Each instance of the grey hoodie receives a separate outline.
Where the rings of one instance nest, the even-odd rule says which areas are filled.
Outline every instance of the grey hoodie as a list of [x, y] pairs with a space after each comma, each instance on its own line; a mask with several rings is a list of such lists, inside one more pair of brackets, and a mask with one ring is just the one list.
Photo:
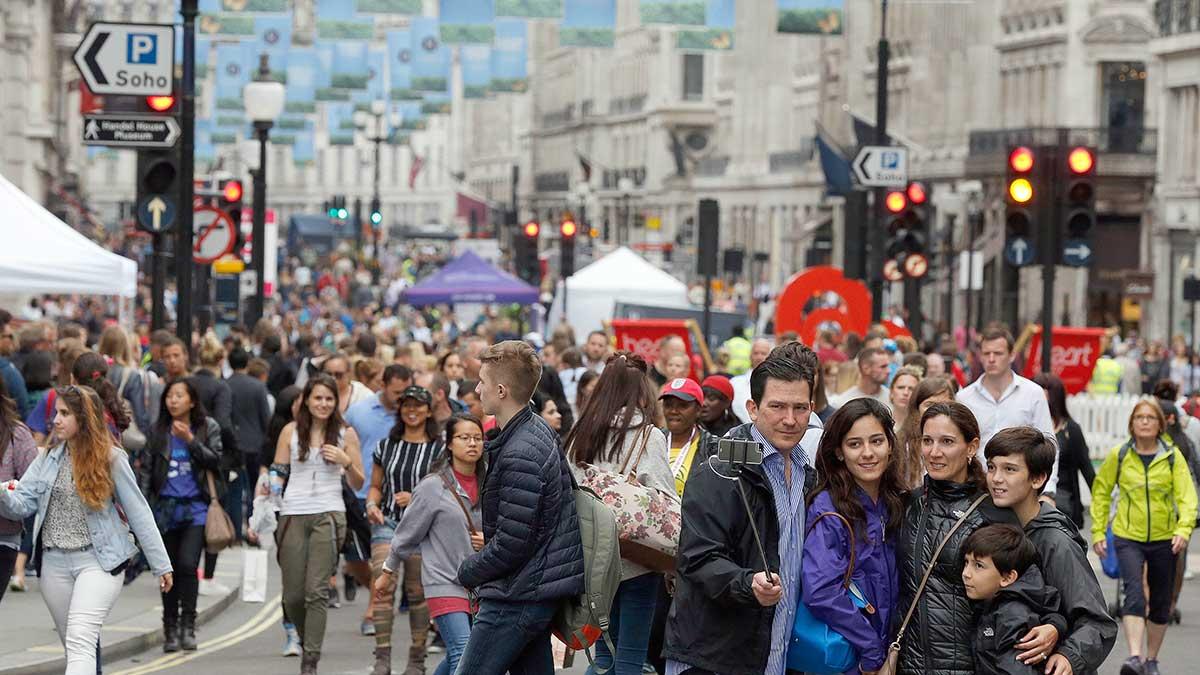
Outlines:
[[458, 582], [458, 570], [461, 563], [475, 552], [471, 545], [467, 520], [462, 508], [446, 484], [446, 479], [452, 485], [469, 511], [475, 531], [482, 531], [482, 516], [480, 502], [472, 503], [455, 479], [451, 469], [448, 465], [422, 479], [413, 491], [410, 506], [405, 509], [392, 540], [389, 555], [384, 566], [386, 570], [398, 570], [402, 565], [403, 560], [414, 554], [420, 554], [422, 562], [422, 579], [426, 597], [447, 597], [468, 598], [467, 590]]

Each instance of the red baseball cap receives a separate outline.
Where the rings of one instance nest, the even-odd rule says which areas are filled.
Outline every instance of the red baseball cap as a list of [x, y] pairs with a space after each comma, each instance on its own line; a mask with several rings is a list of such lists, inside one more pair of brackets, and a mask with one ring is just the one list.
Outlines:
[[666, 383], [662, 388], [660, 394], [660, 399], [670, 396], [679, 398], [686, 401], [702, 403], [704, 398], [703, 392], [700, 386], [695, 380], [688, 378], [677, 378]]
[[711, 388], [719, 392], [727, 399], [732, 401], [734, 394], [731, 381], [726, 377], [719, 375], [709, 375], [702, 383], [702, 388]]

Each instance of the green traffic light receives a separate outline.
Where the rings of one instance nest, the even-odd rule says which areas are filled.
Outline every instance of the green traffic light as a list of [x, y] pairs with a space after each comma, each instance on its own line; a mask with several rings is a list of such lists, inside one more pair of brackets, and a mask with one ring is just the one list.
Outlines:
[[370, 219], [372, 223], [377, 225], [381, 223], [382, 219], [381, 213], [377, 211], [371, 213]]
[[328, 212], [329, 218], [333, 218], [337, 217], [338, 211], [338, 210], [334, 208], [330, 208]]
[[348, 209], [342, 208], [337, 210], [337, 217], [341, 219], [346, 219], [348, 216]]

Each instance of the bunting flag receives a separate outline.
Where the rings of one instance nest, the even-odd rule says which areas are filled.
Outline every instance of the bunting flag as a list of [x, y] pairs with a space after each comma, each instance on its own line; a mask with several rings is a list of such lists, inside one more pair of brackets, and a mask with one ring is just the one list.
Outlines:
[[290, 49], [286, 70], [287, 78], [287, 85], [285, 89], [285, 113], [316, 113], [317, 72], [318, 68], [317, 55], [311, 47]]
[[419, 92], [448, 92], [450, 69], [450, 57], [448, 49], [442, 44], [438, 18], [415, 17], [410, 21], [411, 53], [411, 78], [412, 89]]
[[705, 25], [705, 0], [640, 0], [639, 7], [640, 20], [644, 24], [660, 24], [701, 26]]
[[559, 28], [559, 42], [561, 46], [590, 47], [612, 47], [614, 43], [616, 15], [616, 0], [565, 0], [564, 15]]
[[233, 44], [219, 44], [216, 49], [215, 96], [215, 111], [237, 111], [244, 115], [244, 104], [242, 100], [242, 88], [249, 80], [247, 65], [248, 50], [240, 43]]
[[497, 17], [534, 18], [563, 18], [564, 6], [563, 0], [495, 0], [495, 13]]
[[576, 151], [576, 155], [581, 169], [583, 183], [590, 183], [593, 166], [591, 160], [580, 152]]
[[460, 54], [463, 91], [463, 97], [467, 99], [477, 99], [487, 97], [492, 78], [491, 66], [492, 58], [492, 49], [489, 45], [473, 44], [468, 44], [460, 46]]
[[354, 136], [355, 130], [353, 116], [354, 111], [352, 103], [333, 102], [325, 104], [326, 126], [330, 146], [350, 146], [354, 144]]
[[268, 55], [271, 72], [276, 75], [276, 79], [286, 83], [286, 73], [287, 57], [291, 47], [292, 31], [292, 20], [290, 15], [279, 16], [259, 16], [254, 18], [255, 34], [255, 55], [264, 53]]
[[304, 131], [296, 134], [293, 146], [293, 163], [298, 166], [304, 166], [311, 165], [315, 160], [315, 146], [313, 133], [310, 131]]
[[369, 78], [369, 65], [368, 61], [369, 47], [367, 42], [356, 40], [339, 40], [332, 43], [331, 80], [330, 87], [345, 89], [366, 89]]
[[679, 29], [676, 34], [676, 47], [685, 50], [728, 50], [733, 48], [736, 13], [735, 0], [706, 0], [703, 27], [688, 27]]
[[422, 13], [422, 0], [356, 0], [358, 14], [418, 15]]
[[527, 74], [528, 21], [522, 19], [499, 18], [495, 22], [495, 40], [491, 53], [491, 78], [490, 89], [494, 92], [524, 92], [528, 87]]
[[451, 113], [451, 99], [449, 93], [425, 93], [423, 97], [420, 107], [422, 115], [447, 114]]
[[[210, 61], [210, 54], [213, 44], [211, 38], [203, 35], [197, 35], [195, 39], [195, 78], [198, 83], [204, 79], [207, 75]], [[177, 52], [176, 58], [178, 63], [182, 63], [182, 40], [176, 40]]]
[[418, 176], [424, 165], [424, 159], [414, 152], [409, 174], [409, 180], [408, 182], [410, 190], [415, 190], [415, 184]]
[[254, 36], [254, 17], [250, 16], [226, 13], [217, 13], [215, 14], [200, 14], [197, 20], [197, 27], [199, 34], [228, 37], [243, 38]]
[[315, 0], [317, 20], [346, 21], [354, 20], [356, 16], [356, 0]]
[[843, 33], [845, 0], [776, 0], [778, 9], [777, 31], [782, 33], [826, 35]]
[[386, 35], [388, 66], [388, 74], [390, 98], [395, 101], [419, 100], [420, 94], [413, 90], [412, 79], [412, 61], [413, 57], [411, 32], [407, 29], [400, 30], [389, 30]]
[[491, 44], [494, 38], [494, 30], [492, 25], [495, 15], [494, 0], [439, 0], [440, 35], [443, 42], [447, 44], [466, 44], [470, 43]]
[[426, 128], [425, 115], [422, 111], [422, 102], [419, 100], [407, 100], [394, 103], [395, 108], [401, 117], [401, 121], [400, 128], [405, 131], [411, 131], [422, 130]]
[[826, 195], [847, 196], [853, 192], [854, 184], [852, 179], [850, 162], [844, 150], [839, 147], [837, 143], [827, 138], [827, 132], [818, 123], [815, 143], [819, 152], [820, 163], [826, 180]]
[[389, 84], [385, 76], [387, 65], [388, 55], [386, 47], [376, 46], [369, 46], [367, 60], [368, 68], [367, 91], [372, 100], [385, 100], [389, 98], [388, 94]]

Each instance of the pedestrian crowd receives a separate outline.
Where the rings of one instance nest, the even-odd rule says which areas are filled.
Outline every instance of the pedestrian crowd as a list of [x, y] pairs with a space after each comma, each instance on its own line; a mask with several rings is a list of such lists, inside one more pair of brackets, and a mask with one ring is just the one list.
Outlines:
[[[69, 674], [97, 672], [99, 630], [124, 584], [147, 572], [159, 580], [165, 652], [197, 650], [196, 597], [231, 592], [212, 578], [221, 550], [239, 544], [273, 549], [282, 585], [284, 656], [299, 656], [301, 673], [317, 673], [332, 610], [362, 597], [363, 665], [376, 675], [424, 673], [431, 653], [443, 652], [436, 674], [553, 673], [552, 636], [595, 659], [589, 673], [719, 675], [807, 673], [1092, 673], [1108, 658], [1121, 624], [1129, 649], [1122, 675], [1159, 675], [1159, 656], [1183, 576], [1188, 540], [1197, 521], [1195, 420], [1173, 377], [1163, 377], [1129, 411], [1128, 437], [1094, 469], [1082, 430], [1067, 410], [1063, 383], [1051, 374], [1028, 380], [1013, 370], [1019, 349], [1006, 328], [983, 330], [965, 360], [952, 348], [927, 352], [876, 327], [862, 337], [822, 331], [810, 348], [791, 336], [735, 338], [723, 345], [715, 368], [707, 372], [684, 335], [664, 337], [650, 356], [617, 350], [602, 330], [578, 337], [564, 324], [548, 337], [520, 335], [512, 318], [495, 312], [463, 326], [448, 307], [390, 312], [347, 310], [331, 298], [328, 305], [288, 309], [251, 327], [199, 334], [188, 344], [165, 332], [0, 318], [0, 591], [24, 591], [33, 573], [65, 647]], [[1114, 619], [1087, 557], [1091, 548], [1122, 581], [1119, 614]], [[392, 649], [396, 612], [407, 614], [409, 642]], [[1093, 494], [1087, 524], [1080, 479]]]

